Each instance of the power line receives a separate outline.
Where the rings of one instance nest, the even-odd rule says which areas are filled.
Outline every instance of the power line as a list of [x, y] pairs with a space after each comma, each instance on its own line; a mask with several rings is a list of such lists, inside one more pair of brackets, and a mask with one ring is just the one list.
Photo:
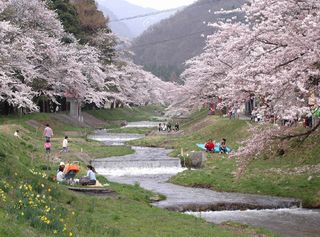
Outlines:
[[111, 23], [114, 22], [118, 22], [135, 19], [138, 18], [143, 18], [148, 16], [157, 15], [164, 13], [169, 12], [180, 10], [184, 8], [186, 8], [191, 9], [196, 8], [207, 5], [210, 5], [214, 3], [214, 1], [210, 1], [210, 2], [203, 3], [201, 4], [196, 2], [196, 3], [186, 6], [184, 6], [176, 8], [168, 9], [160, 11], [151, 12], [151, 13], [144, 14], [128, 17], [117, 19], [112, 20], [108, 21]]
[[137, 45], [132, 46], [134, 47], [130, 47], [130, 49], [133, 49], [143, 47], [155, 45], [163, 43], [177, 40], [191, 37], [192, 36], [200, 34], [209, 33], [208, 31], [200, 31], [192, 33], [177, 37], [169, 39], [161, 40], [148, 43]]
[[168, 12], [176, 11], [183, 8], [184, 7], [180, 7], [178, 8], [168, 9], [166, 10], [158, 11], [145, 14], [138, 15], [124, 18], [112, 20], [109, 21], [110, 23], [115, 22], [119, 22], [123, 21], [130, 20], [138, 18], [143, 18], [149, 16], [157, 15], [162, 14]]
[[[199, 31], [184, 35], [168, 39], [150, 42], [148, 43], [137, 45], [132, 45], [134, 46], [128, 48], [132, 49], [155, 45], [168, 42], [182, 39], [191, 37], [192, 36], [199, 34], [211, 34], [214, 32], [210, 32], [207, 30], [201, 30], [203, 31]], [[149, 16], [163, 13], [181, 9], [185, 7], [180, 7], [178, 8], [168, 9], [166, 10], [155, 12], [147, 14], [134, 16], [125, 18], [123, 18], [113, 21], [109, 21], [112, 22], [121, 22], [119, 21], [134, 19]], [[203, 6], [215, 3], [212, 1], [201, 4], [191, 5], [187, 6], [189, 10], [190, 9], [197, 8]], [[198, 20], [194, 20], [191, 22], [197, 22], [201, 19], [196, 19]], [[210, 27], [206, 28], [209, 29], [209, 28]]]

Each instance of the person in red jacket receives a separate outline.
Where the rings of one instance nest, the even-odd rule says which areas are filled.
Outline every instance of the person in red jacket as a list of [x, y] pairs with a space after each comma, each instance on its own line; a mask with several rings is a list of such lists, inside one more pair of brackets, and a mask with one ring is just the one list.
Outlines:
[[213, 152], [215, 147], [215, 145], [212, 139], [209, 139], [207, 143], [205, 145], [206, 150], [210, 152]]

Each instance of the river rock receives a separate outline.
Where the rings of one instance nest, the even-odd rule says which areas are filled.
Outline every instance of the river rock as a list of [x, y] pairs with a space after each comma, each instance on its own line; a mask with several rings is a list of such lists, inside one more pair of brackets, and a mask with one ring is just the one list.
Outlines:
[[120, 125], [123, 127], [127, 125], [129, 123], [126, 121], [121, 121]]
[[190, 156], [192, 168], [197, 168], [195, 169], [203, 168], [205, 164], [206, 159], [207, 160], [206, 156], [204, 152], [191, 152]]
[[159, 195], [155, 195], [151, 197], [150, 196], [150, 201], [153, 202], [157, 202], [161, 201], [161, 197]]

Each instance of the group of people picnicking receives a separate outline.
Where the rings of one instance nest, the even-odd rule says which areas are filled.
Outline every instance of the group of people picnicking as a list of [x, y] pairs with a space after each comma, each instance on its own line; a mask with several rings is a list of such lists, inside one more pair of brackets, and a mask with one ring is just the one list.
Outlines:
[[173, 127], [172, 125], [169, 121], [168, 123], [159, 123], [158, 130], [159, 132], [166, 131], [166, 132], [177, 131], [175, 132], [179, 131], [180, 127], [179, 123], [177, 121]]
[[[209, 139], [205, 145], [205, 148], [207, 152], [214, 152], [215, 150], [216, 142], [214, 140], [210, 139]], [[226, 143], [226, 139], [224, 138], [223, 137], [219, 145], [219, 153], [223, 153], [227, 154], [228, 153]]]
[[65, 164], [64, 162], [60, 162], [56, 177], [56, 181], [60, 183], [74, 184], [89, 185], [96, 185], [97, 179], [96, 181], [96, 176], [95, 174], [96, 172], [93, 166], [89, 165], [87, 165], [87, 174], [79, 179], [75, 179], [75, 177], [80, 170], [79, 166], [76, 164], [68, 162]]
[[[60, 162], [56, 177], [57, 182], [61, 183], [76, 184], [78, 183], [82, 185], [94, 185], [96, 184], [96, 180], [95, 169], [90, 165], [87, 166], [88, 170], [87, 171], [87, 175], [83, 177], [82, 176], [79, 180], [75, 179], [75, 177], [80, 170], [79, 166], [77, 164], [68, 162], [65, 164], [64, 162]], [[47, 155], [50, 154], [51, 150], [51, 139], [53, 136], [53, 131], [49, 124], [46, 124], [46, 126], [43, 132], [43, 134], [45, 138], [45, 142], [44, 147]], [[67, 153], [68, 151], [68, 136], [65, 136], [62, 142], [62, 149], [60, 150], [60, 154], [62, 152]]]
[[[88, 168], [86, 176], [82, 177], [79, 179], [75, 179], [75, 177], [80, 170], [79, 166], [77, 164], [68, 162], [65, 164], [64, 162], [60, 162], [57, 172], [56, 177], [55, 177], [57, 182], [61, 183], [72, 184], [76, 184], [78, 183], [82, 185], [95, 185], [97, 181], [96, 179], [95, 170], [93, 166], [89, 165], [86, 167]], [[43, 134], [45, 140], [44, 147], [46, 155], [49, 157], [52, 148], [51, 139], [52, 138], [54, 134], [52, 129], [49, 124], [46, 124]], [[59, 153], [67, 153], [68, 151], [68, 136], [65, 136], [62, 142], [62, 149], [60, 149]], [[13, 135], [17, 138], [21, 138], [19, 130], [15, 130], [14, 134]]]

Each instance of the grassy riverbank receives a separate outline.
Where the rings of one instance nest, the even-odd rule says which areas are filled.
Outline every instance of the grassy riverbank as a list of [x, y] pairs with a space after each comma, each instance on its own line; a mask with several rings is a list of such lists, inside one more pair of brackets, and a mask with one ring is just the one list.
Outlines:
[[[56, 171], [59, 160], [80, 160], [82, 171], [80, 175], [84, 174], [84, 166], [91, 159], [101, 156], [121, 155], [132, 151], [122, 148], [112, 151], [113, 148], [103, 148], [99, 143], [87, 141], [83, 135], [89, 130], [65, 125], [52, 119], [50, 115], [44, 114], [35, 114], [20, 118], [0, 118], [0, 171], [3, 176], [0, 182], [0, 236], [27, 236], [31, 237], [46, 236], [86, 236], [90, 237], [113, 236], [133, 237], [166, 236], [182, 237], [187, 236], [193, 237], [210, 236], [255, 236], [264, 232], [263, 236], [274, 236], [263, 230], [234, 225], [213, 225], [197, 218], [156, 208], [150, 205], [150, 199], [154, 194], [141, 189], [138, 185], [130, 186], [110, 183], [110, 188], [117, 192], [117, 196], [107, 197], [101, 197], [89, 196], [68, 191], [66, 187], [50, 180]], [[53, 145], [53, 152], [49, 162], [44, 157], [42, 131], [43, 127], [36, 127], [47, 122], [54, 128], [55, 135], [52, 141]], [[58, 150], [63, 137], [67, 131], [70, 135], [70, 154], [59, 154]], [[20, 130], [21, 139], [13, 138], [13, 133], [16, 129]]]
[[[261, 194], [297, 198], [302, 200], [305, 207], [320, 207], [320, 148], [319, 144], [320, 138], [320, 131], [317, 131], [302, 144], [295, 140], [288, 142], [276, 143], [271, 147], [253, 160], [246, 172], [237, 182], [235, 178], [236, 166], [236, 159], [230, 159], [227, 155], [213, 154], [209, 154], [208, 160], [204, 169], [198, 170], [190, 170], [179, 174], [171, 179], [172, 182], [181, 185], [197, 187], [205, 187], [220, 191]], [[180, 154], [182, 148], [185, 155], [191, 151], [195, 151], [200, 150], [194, 145], [197, 143], [204, 143], [209, 137], [218, 141], [224, 136], [227, 140], [228, 145], [234, 149], [238, 148], [241, 141], [242, 141], [250, 135], [247, 130], [249, 121], [231, 120], [215, 116], [206, 116], [205, 112], [198, 112], [182, 127], [183, 132], [179, 133], [161, 134], [155, 134], [144, 139], [130, 142], [131, 145], [154, 146], [158, 146], [175, 149], [171, 155], [176, 156]], [[284, 149], [285, 154], [281, 156], [276, 153], [278, 146]]]

